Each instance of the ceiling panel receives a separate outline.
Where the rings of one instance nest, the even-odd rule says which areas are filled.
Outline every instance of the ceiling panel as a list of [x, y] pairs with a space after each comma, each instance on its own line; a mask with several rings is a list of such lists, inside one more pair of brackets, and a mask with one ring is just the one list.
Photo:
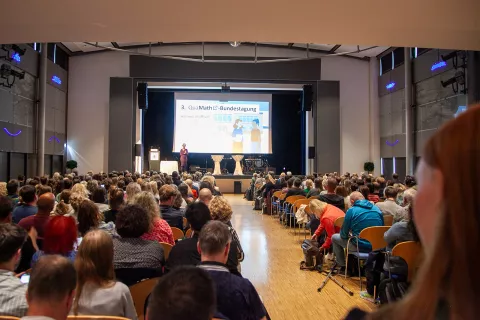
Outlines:
[[[143, 6], [132, 0], [94, 0], [72, 1], [66, 6], [64, 0], [44, 1], [3, 1], [2, 8], [3, 15], [0, 21], [0, 30], [9, 30], [0, 34], [0, 43], [17, 43], [75, 41], [103, 41], [115, 39], [119, 42], [131, 43], [132, 39], [139, 41], [183, 42], [202, 41], [215, 41], [220, 42], [233, 41], [297, 43], [344, 43], [368, 45], [480, 50], [480, 27], [478, 16], [480, 9], [480, 0], [407, 0], [387, 3], [383, 0], [360, 1], [356, 0], [333, 1], [323, 0], [269, 0], [217, 1], [213, 0], [189, 1], [187, 6], [183, 1], [145, 1]], [[21, 19], [14, 13], [21, 13]]]

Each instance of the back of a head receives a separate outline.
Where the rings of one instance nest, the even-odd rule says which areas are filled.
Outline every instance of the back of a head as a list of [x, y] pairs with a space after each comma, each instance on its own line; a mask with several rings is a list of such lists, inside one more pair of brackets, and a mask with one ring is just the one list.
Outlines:
[[2, 223], [0, 226], [0, 263], [4, 263], [10, 261], [15, 255], [22, 247], [26, 240], [27, 234], [25, 230], [17, 225], [8, 223]]
[[92, 201], [88, 200], [83, 200], [78, 209], [77, 220], [78, 218], [78, 231], [83, 235], [92, 229], [97, 228], [100, 222], [100, 213], [98, 208]]
[[398, 190], [395, 188], [391, 186], [390, 186], [386, 188], [385, 187], [384, 194], [386, 198], [393, 198], [395, 199], [398, 193]]
[[66, 255], [70, 251], [72, 251], [77, 240], [77, 228], [75, 219], [73, 217], [59, 216], [55, 216], [50, 219], [46, 225], [44, 230], [43, 251], [49, 254], [59, 254]]
[[399, 176], [397, 173], [393, 173], [392, 176], [392, 177], [394, 180], [398, 180]]
[[374, 187], [373, 183], [367, 183], [366, 185], [368, 188], [369, 189], [369, 193], [374, 193]]
[[136, 194], [131, 203], [136, 204], [140, 206], [145, 209], [150, 216], [152, 221], [156, 218], [160, 217], [160, 211], [158, 203], [154, 196], [151, 192], [143, 191], [137, 194]]
[[359, 200], [364, 200], [365, 198], [362, 193], [361, 193], [357, 191], [353, 192], [352, 192], [350, 196], [350, 200], [353, 204], [354, 203]]
[[416, 185], [416, 180], [414, 176], [407, 175], [405, 179], [405, 185], [409, 188], [410, 188]]
[[314, 199], [309, 202], [309, 207], [313, 213], [319, 213], [323, 212], [327, 205], [328, 204], [324, 202], [317, 199]]
[[35, 200], [36, 192], [35, 187], [34, 187], [30, 185], [25, 185], [27, 186], [24, 186], [20, 189], [19, 194], [20, 197], [24, 203], [30, 203], [34, 201]]
[[227, 223], [229, 222], [232, 216], [233, 212], [231, 205], [228, 203], [227, 199], [221, 196], [217, 196], [210, 201], [209, 206], [209, 207], [213, 220], [218, 220]]
[[199, 200], [202, 202], [207, 203], [211, 200], [212, 200], [213, 195], [211, 190], [206, 188], [202, 188], [204, 189], [200, 189], [199, 196]]
[[150, 297], [148, 306], [147, 315], [147, 320], [210, 320], [215, 312], [216, 302], [216, 296], [214, 284], [207, 271], [197, 267], [188, 266], [174, 269], [173, 271], [162, 277], [153, 290]]
[[149, 230], [151, 222], [150, 216], [145, 209], [140, 206], [135, 204], [131, 204], [123, 207], [117, 214], [115, 223], [117, 232], [122, 238], [138, 238]]
[[318, 189], [322, 189], [322, 179], [318, 178], [315, 178], [314, 183], [315, 188]]
[[41, 212], [48, 214], [52, 211], [55, 205], [55, 197], [53, 193], [46, 193], [39, 196], [37, 203], [38, 211]]
[[335, 190], [335, 194], [343, 197], [347, 197], [348, 195], [345, 187], [343, 186], [337, 186]]
[[17, 193], [19, 184], [18, 180], [13, 179], [8, 182], [6, 187], [7, 189], [8, 195], [13, 195]]
[[141, 188], [139, 184], [135, 182], [128, 184], [126, 188], [127, 200], [130, 201], [131, 201], [136, 194], [141, 192]]
[[111, 209], [118, 210], [124, 203], [124, 193], [122, 189], [120, 188], [112, 188], [110, 189], [109, 198], [109, 204], [111, 208]]
[[225, 223], [218, 221], [210, 221], [202, 228], [200, 233], [199, 240], [199, 245], [203, 256], [204, 255], [216, 255], [222, 253], [225, 249], [227, 245], [231, 242], [231, 233]]
[[72, 294], [75, 289], [77, 280], [76, 273], [74, 266], [67, 258], [57, 255], [44, 255], [38, 260], [32, 270], [28, 287], [28, 293], [27, 297], [29, 305], [36, 304], [41, 305], [45, 303], [50, 303], [52, 306], [63, 302], [66, 297]]
[[95, 188], [93, 192], [92, 197], [93, 202], [97, 203], [101, 203], [101, 204], [105, 203], [106, 199], [106, 191], [104, 187], [98, 186], [100, 187]]
[[0, 221], [4, 221], [5, 220], [9, 217], [13, 210], [13, 205], [12, 201], [9, 197], [5, 196], [0, 196]]
[[328, 177], [326, 188], [327, 186], [327, 191], [330, 193], [334, 193], [337, 186], [337, 182], [336, 178], [330, 177], [329, 179]]
[[188, 185], [184, 183], [183, 183], [178, 186], [178, 190], [182, 196], [183, 197], [187, 197], [188, 195]]
[[294, 183], [294, 187], [299, 188], [301, 186], [302, 182], [302, 180], [298, 178], [295, 178]]
[[370, 193], [370, 189], [365, 185], [363, 185], [359, 187], [358, 191], [362, 194], [365, 199], [367, 199]]
[[211, 216], [210, 211], [207, 205], [201, 202], [196, 202], [191, 204], [186, 208], [185, 212], [185, 216], [193, 231], [199, 232], [205, 224], [211, 220]]
[[292, 187], [295, 180], [294, 178], [289, 178], [287, 181], [287, 187], [290, 188]]
[[176, 188], [175, 187], [168, 184], [166, 184], [161, 187], [159, 191], [160, 202], [166, 202], [170, 200], [171, 198], [176, 196], [177, 192]]

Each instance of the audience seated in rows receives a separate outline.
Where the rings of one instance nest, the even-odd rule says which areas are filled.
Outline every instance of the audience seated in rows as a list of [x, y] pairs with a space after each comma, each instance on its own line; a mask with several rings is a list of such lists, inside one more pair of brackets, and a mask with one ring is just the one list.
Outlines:
[[202, 228], [198, 241], [198, 250], [201, 255], [201, 262], [199, 267], [207, 271], [210, 275], [216, 287], [217, 305], [217, 311], [231, 320], [250, 319], [266, 319], [266, 311], [259, 296], [254, 287], [249, 280], [232, 274], [226, 266], [229, 254], [232, 239], [230, 231], [225, 223], [218, 221], [210, 221]]
[[110, 189], [109, 196], [109, 210], [105, 211], [104, 214], [104, 218], [106, 223], [112, 222], [115, 223], [116, 217], [116, 215], [120, 209], [124, 204], [124, 199], [125, 195], [123, 190], [117, 187], [113, 187]]
[[149, 231], [141, 236], [142, 239], [168, 243], [172, 245], [175, 244], [172, 231], [170, 227], [166, 221], [160, 217], [160, 209], [158, 203], [151, 192], [142, 191], [133, 198], [132, 204], [136, 204], [140, 206], [146, 210], [149, 216], [150, 224]]
[[322, 184], [322, 179], [318, 178], [315, 178], [314, 183], [314, 187], [310, 189], [306, 196], [308, 198], [316, 196], [319, 196], [321, 191], [323, 191]]
[[[368, 227], [384, 225], [383, 216], [380, 209], [364, 198], [362, 194], [358, 192], [353, 192], [350, 196], [352, 206], [346, 213], [343, 225], [339, 233], [333, 235], [332, 238], [333, 248], [336, 258], [336, 263], [339, 268], [340, 266], [340, 273], [344, 272], [346, 262], [345, 251], [350, 235], [357, 238], [362, 230]], [[357, 241], [358, 243], [358, 250], [361, 252], [369, 252], [372, 250], [371, 245], [369, 242], [363, 239], [356, 239], [354, 238], [350, 241], [348, 250], [351, 252], [357, 252]]]
[[83, 237], [86, 233], [92, 230], [98, 229], [103, 230], [107, 232], [112, 236], [118, 236], [115, 228], [115, 224], [112, 222], [105, 223], [103, 216], [99, 210], [98, 206], [91, 200], [85, 199], [80, 204], [78, 208], [77, 218], [78, 222], [78, 231], [79, 237]]
[[77, 272], [77, 283], [74, 302], [71, 314], [76, 315], [101, 315], [125, 317], [131, 319], [138, 319], [131, 295], [128, 287], [124, 284], [115, 280], [114, 265], [113, 266], [114, 250], [112, 237], [105, 232], [97, 229], [89, 232], [85, 235], [79, 247], [75, 262], [75, 268]]
[[301, 188], [302, 183], [301, 179], [297, 178], [291, 178], [294, 179], [293, 183], [293, 187], [291, 188], [287, 191], [285, 199], [286, 199], [290, 196], [299, 195], [305, 196], [306, 195], [305, 191]]

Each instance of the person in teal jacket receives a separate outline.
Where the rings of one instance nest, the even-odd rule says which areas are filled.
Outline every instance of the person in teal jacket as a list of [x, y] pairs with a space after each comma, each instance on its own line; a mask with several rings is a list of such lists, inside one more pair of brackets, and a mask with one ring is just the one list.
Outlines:
[[[364, 198], [364, 196], [359, 192], [353, 192], [350, 196], [352, 207], [347, 211], [343, 225], [339, 233], [332, 235], [333, 252], [335, 253], [337, 266], [340, 267], [340, 272], [344, 272], [346, 263], [344, 250], [347, 246], [349, 235], [358, 236], [363, 229], [374, 226], [384, 226], [383, 214], [379, 208]], [[367, 241], [363, 239], [359, 239], [358, 244], [358, 248], [360, 252], [370, 252], [372, 249], [371, 244]], [[357, 246], [356, 239], [351, 239], [349, 246], [349, 252], [357, 252]]]

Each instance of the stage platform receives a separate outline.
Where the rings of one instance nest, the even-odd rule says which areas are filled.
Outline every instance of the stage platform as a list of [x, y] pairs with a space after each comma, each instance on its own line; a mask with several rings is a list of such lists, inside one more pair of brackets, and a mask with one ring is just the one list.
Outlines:
[[235, 193], [235, 182], [239, 182], [241, 185], [241, 193], [245, 193], [245, 192], [249, 187], [252, 179], [252, 175], [214, 175], [216, 181], [216, 185], [220, 188], [221, 193]]

